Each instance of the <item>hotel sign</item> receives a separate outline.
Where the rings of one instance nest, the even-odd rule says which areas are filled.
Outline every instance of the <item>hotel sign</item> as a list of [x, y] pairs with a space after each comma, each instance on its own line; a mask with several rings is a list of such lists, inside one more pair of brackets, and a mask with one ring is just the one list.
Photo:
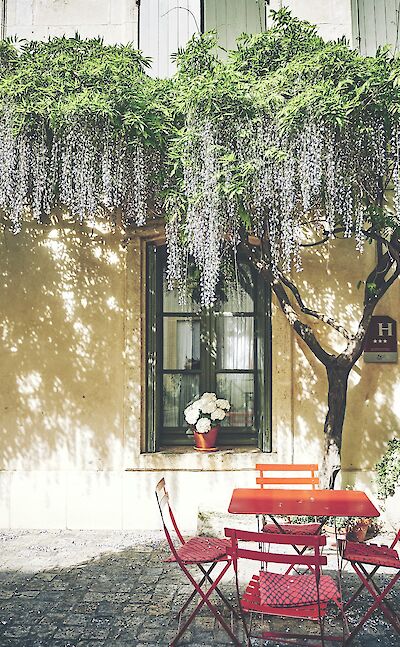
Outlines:
[[368, 363], [397, 363], [397, 326], [395, 320], [387, 316], [372, 316], [370, 324], [367, 333], [364, 351], [364, 361]]

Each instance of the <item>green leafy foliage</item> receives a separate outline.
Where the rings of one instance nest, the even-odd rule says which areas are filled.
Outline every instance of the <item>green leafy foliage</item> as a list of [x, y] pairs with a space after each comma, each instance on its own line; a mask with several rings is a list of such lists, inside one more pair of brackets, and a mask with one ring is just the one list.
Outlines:
[[388, 442], [387, 449], [380, 461], [376, 464], [375, 468], [377, 476], [378, 490], [379, 497], [384, 500], [395, 493], [396, 486], [400, 484], [400, 438], [394, 438]]
[[[45, 163], [49, 165], [48, 175], [60, 173], [59, 162], [54, 163], [54, 140], [62, 149], [64, 136], [73, 128], [76, 141], [80, 132], [95, 140], [94, 153], [86, 159], [100, 159], [102, 138], [106, 131], [109, 148], [116, 142], [120, 157], [141, 145], [156, 152], [158, 157], [142, 155], [149, 165], [147, 176], [157, 174], [157, 195], [151, 197], [152, 211], [166, 216], [177, 245], [193, 248], [195, 233], [190, 231], [197, 206], [198, 213], [213, 205], [202, 231], [213, 228], [217, 241], [211, 255], [217, 256], [227, 240], [237, 242], [240, 227], [257, 236], [267, 230], [284, 240], [277, 215], [286, 210], [285, 218], [291, 221], [292, 230], [286, 232], [286, 239], [298, 237], [297, 224], [313, 222], [313, 231], [319, 233], [330, 209], [330, 232], [345, 222], [346, 236], [361, 237], [360, 228], [363, 223], [374, 232], [392, 233], [398, 225], [398, 216], [389, 213], [378, 200], [382, 188], [375, 179], [394, 172], [390, 141], [396, 131], [400, 101], [400, 59], [392, 57], [387, 48], [380, 49], [375, 57], [363, 57], [343, 40], [325, 42], [317, 33], [315, 26], [293, 17], [287, 9], [274, 12], [274, 25], [266, 33], [240, 36], [236, 48], [221, 61], [215, 32], [193, 37], [185, 49], [176, 53], [177, 73], [172, 80], [153, 79], [145, 73], [150, 61], [131, 46], [105, 45], [101, 39], [55, 38], [45, 42], [0, 42], [0, 119], [11, 121], [15, 138], [13, 188], [6, 186], [0, 192], [7, 198], [0, 207], [8, 210], [15, 185], [23, 188], [14, 220], [19, 220], [22, 212], [42, 190]], [[319, 179], [310, 190], [310, 174], [299, 191], [297, 179], [313, 161], [313, 150], [304, 158], [308, 135], [301, 137], [311, 125], [316, 158], [321, 152]], [[20, 136], [29, 150], [24, 159], [37, 155], [36, 172], [40, 186], [37, 191], [26, 178], [26, 171], [19, 162]], [[83, 198], [80, 214], [87, 212], [89, 204], [103, 204], [105, 177], [93, 179], [91, 199]], [[36, 201], [46, 203], [46, 214], [57, 203], [59, 188]], [[110, 191], [112, 207], [121, 206], [121, 188]], [[40, 157], [32, 148], [37, 132], [42, 140]], [[70, 143], [69, 159], [77, 160], [79, 145]], [[202, 273], [204, 252], [194, 253]], [[287, 239], [287, 255], [292, 254], [294, 247]], [[78, 189], [72, 185], [71, 195], [86, 186], [82, 181]], [[294, 195], [293, 204], [285, 204], [286, 196]], [[283, 181], [279, 197], [276, 190], [280, 177]], [[298, 198], [309, 191], [302, 206]], [[25, 181], [19, 181], [17, 174], [25, 172]], [[265, 186], [273, 175], [275, 186]], [[59, 185], [51, 176], [48, 185]], [[380, 140], [375, 137], [378, 123]], [[365, 210], [360, 217], [360, 204]]]
[[100, 130], [104, 120], [112, 124], [116, 131], [123, 131], [128, 140], [133, 134], [141, 136], [146, 143], [163, 145], [170, 122], [170, 111], [166, 109], [170, 83], [166, 81], [154, 81], [144, 73], [150, 61], [129, 45], [104, 45], [101, 39], [83, 40], [77, 35], [73, 38], [54, 38], [46, 42], [24, 42], [18, 51], [10, 42], [2, 42], [0, 49], [0, 100], [3, 105], [15, 106], [14, 123], [16, 131], [34, 129], [43, 121], [53, 130], [61, 130], [75, 120], [91, 120], [98, 123]]

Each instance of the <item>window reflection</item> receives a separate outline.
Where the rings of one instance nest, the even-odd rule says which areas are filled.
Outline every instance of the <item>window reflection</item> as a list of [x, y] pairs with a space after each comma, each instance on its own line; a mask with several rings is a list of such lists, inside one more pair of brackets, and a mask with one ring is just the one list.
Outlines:
[[231, 404], [231, 409], [223, 423], [225, 426], [242, 427], [251, 427], [254, 422], [254, 378], [253, 374], [221, 374], [217, 376], [217, 389], [220, 397], [228, 399]]
[[253, 354], [254, 321], [252, 317], [224, 316], [219, 316], [217, 320], [217, 369], [253, 369], [253, 365], [254, 361]]
[[164, 330], [163, 334], [164, 340], [164, 359], [163, 361], [164, 369], [182, 369], [191, 370], [200, 368], [200, 321], [189, 318], [164, 317]]
[[184, 427], [188, 424], [184, 421], [183, 412], [189, 402], [199, 396], [199, 375], [165, 374], [163, 382], [163, 423], [165, 427]]
[[163, 310], [167, 313], [190, 313], [195, 312], [198, 308], [190, 293], [183, 295], [176, 289], [170, 290], [168, 289], [166, 277], [166, 272], [164, 269], [163, 276]]
[[[208, 310], [200, 310], [197, 302], [189, 292], [183, 301], [177, 290], [168, 291], [164, 265], [163, 270], [162, 355], [162, 374], [163, 393], [162, 416], [164, 430], [188, 427], [183, 417], [183, 412], [189, 402], [200, 395], [200, 388], [204, 391], [216, 391], [219, 397], [227, 398], [231, 404], [231, 410], [223, 422], [224, 426], [244, 429], [254, 428], [254, 293], [253, 276], [250, 268], [244, 264], [237, 266], [237, 280], [221, 286], [220, 297], [214, 307]], [[192, 278], [189, 274], [188, 285]], [[190, 263], [188, 269], [190, 275]]]
[[221, 301], [219, 309], [223, 312], [253, 312], [254, 308], [253, 295], [254, 291], [253, 284], [253, 278], [249, 266], [243, 264], [239, 264], [237, 270], [238, 271], [237, 280], [224, 286], [224, 297]]

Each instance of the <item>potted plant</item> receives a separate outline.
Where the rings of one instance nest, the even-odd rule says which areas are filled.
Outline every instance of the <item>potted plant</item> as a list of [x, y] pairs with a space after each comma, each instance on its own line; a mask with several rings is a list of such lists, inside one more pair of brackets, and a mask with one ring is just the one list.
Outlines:
[[221, 421], [226, 417], [226, 413], [230, 410], [230, 404], [228, 400], [217, 398], [216, 394], [206, 392], [199, 398], [191, 402], [184, 411], [184, 416], [186, 421], [190, 426], [193, 432], [196, 450], [209, 452], [218, 450], [216, 444]]

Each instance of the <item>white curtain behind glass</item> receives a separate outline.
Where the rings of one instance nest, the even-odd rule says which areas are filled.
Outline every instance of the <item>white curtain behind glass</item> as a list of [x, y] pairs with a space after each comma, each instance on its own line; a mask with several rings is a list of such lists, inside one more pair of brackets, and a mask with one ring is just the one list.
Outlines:
[[249, 317], [229, 317], [223, 316], [219, 322], [219, 331], [217, 345], [219, 360], [219, 368], [224, 369], [253, 369], [253, 318]]

